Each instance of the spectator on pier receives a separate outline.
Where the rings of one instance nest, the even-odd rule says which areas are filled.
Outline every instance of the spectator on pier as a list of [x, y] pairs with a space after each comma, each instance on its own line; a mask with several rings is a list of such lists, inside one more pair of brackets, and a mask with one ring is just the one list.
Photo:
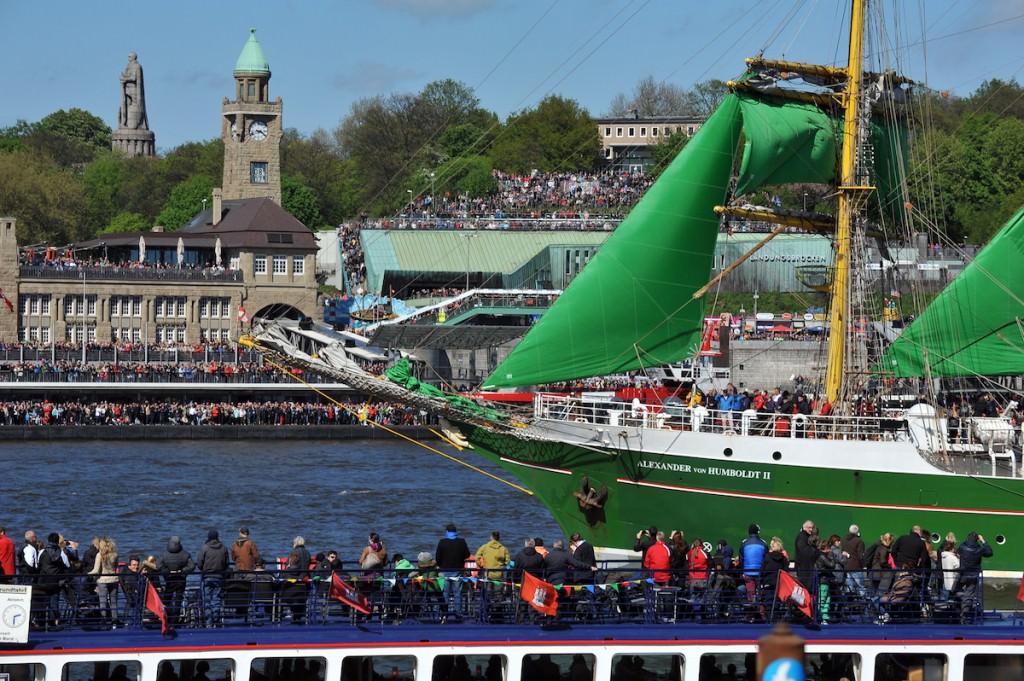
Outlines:
[[219, 532], [215, 529], [211, 529], [208, 534], [208, 538], [200, 550], [196, 561], [198, 569], [202, 576], [203, 598], [203, 614], [205, 625], [210, 626], [221, 623], [221, 607], [224, 582], [228, 567], [228, 550], [219, 539]]
[[435, 552], [435, 556], [440, 574], [444, 579], [444, 599], [449, 608], [448, 613], [457, 620], [461, 619], [462, 613], [461, 597], [462, 587], [462, 575], [466, 560], [471, 555], [465, 540], [458, 536], [457, 529], [454, 524], [449, 523], [446, 527], [445, 537], [439, 540]]
[[14, 543], [7, 534], [4, 527], [0, 525], [0, 583], [13, 583], [16, 569], [16, 562], [15, 555], [17, 551]]
[[182, 605], [186, 587], [187, 575], [195, 570], [195, 564], [190, 553], [184, 550], [179, 536], [171, 536], [168, 541], [166, 549], [158, 563], [158, 567], [164, 582], [164, 591], [168, 622], [172, 626], [181, 624]]
[[250, 538], [250, 531], [248, 527], [240, 527], [238, 537], [231, 547], [231, 552], [236, 571], [242, 573], [240, 576], [245, 579], [248, 579], [250, 574], [255, 570], [257, 564], [263, 562], [257, 544]]

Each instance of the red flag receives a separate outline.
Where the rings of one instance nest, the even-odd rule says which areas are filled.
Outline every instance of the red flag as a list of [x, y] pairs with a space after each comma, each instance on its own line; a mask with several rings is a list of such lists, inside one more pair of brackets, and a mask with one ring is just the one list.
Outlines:
[[147, 586], [145, 602], [146, 609], [153, 613], [161, 621], [161, 633], [165, 635], [169, 632], [169, 627], [166, 613], [161, 599], [153, 584], [147, 582]]
[[1017, 595], [1017, 599], [1024, 602], [1024, 575], [1022, 575], [1021, 583]]
[[529, 605], [538, 611], [551, 616], [556, 616], [558, 604], [557, 591], [553, 585], [537, 578], [524, 571], [522, 585], [520, 594], [522, 599], [529, 603]]
[[785, 570], [780, 570], [778, 574], [778, 586], [777, 595], [780, 600], [787, 601], [792, 601], [808, 618], [813, 619], [813, 598], [804, 585]]
[[329, 596], [343, 603], [364, 614], [370, 614], [371, 612], [368, 601], [365, 595], [341, 579], [337, 574], [332, 572], [331, 584]]
[[237, 316], [239, 321], [244, 324], [250, 322], [244, 306], [240, 305], [238, 309]]
[[7, 297], [3, 289], [0, 287], [0, 297], [7, 307], [10, 312], [14, 312], [14, 305], [12, 301]]

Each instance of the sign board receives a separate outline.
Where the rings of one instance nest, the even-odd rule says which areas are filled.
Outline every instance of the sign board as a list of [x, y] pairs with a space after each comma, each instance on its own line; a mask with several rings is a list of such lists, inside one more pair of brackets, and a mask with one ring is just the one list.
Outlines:
[[[15, 643], [28, 643], [29, 624], [32, 594], [32, 587], [25, 585], [16, 585], [0, 584], [0, 644]], [[1, 674], [0, 681], [4, 681]]]

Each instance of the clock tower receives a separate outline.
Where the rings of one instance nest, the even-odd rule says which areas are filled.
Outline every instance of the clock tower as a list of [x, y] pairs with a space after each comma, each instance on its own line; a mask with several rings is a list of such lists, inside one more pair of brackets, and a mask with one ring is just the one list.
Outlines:
[[273, 103], [269, 98], [270, 68], [253, 28], [234, 68], [235, 101], [225, 97], [222, 108], [222, 139], [224, 144], [223, 195], [224, 200], [269, 197], [281, 205], [280, 143], [283, 134], [282, 119], [283, 103], [279, 96]]

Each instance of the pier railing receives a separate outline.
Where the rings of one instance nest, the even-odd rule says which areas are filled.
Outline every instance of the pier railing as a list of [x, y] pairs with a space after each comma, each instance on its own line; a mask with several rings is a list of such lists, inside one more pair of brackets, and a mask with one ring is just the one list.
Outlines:
[[[118, 573], [118, 582], [98, 589], [91, 576], [36, 577], [30, 616], [33, 630], [66, 629], [160, 628], [157, 612], [146, 598], [148, 586], [153, 585], [171, 628], [243, 627], [292, 624], [307, 625], [418, 622], [425, 623], [464, 622], [508, 624], [554, 621], [578, 624], [634, 623], [638, 624], [760, 622], [965, 624], [976, 624], [999, 614], [984, 612], [982, 576], [925, 571], [867, 570], [839, 576], [832, 571], [790, 574], [810, 597], [802, 599], [789, 598], [779, 573], [745, 576], [740, 568], [697, 572], [633, 569], [617, 564], [614, 570], [548, 573], [541, 571], [535, 576], [557, 587], [557, 613], [543, 616], [522, 597], [522, 575], [507, 570], [496, 579], [468, 570], [459, 577], [442, 578], [433, 567], [378, 571], [262, 571], [219, 574]], [[953, 587], [946, 590], [943, 575]]]

